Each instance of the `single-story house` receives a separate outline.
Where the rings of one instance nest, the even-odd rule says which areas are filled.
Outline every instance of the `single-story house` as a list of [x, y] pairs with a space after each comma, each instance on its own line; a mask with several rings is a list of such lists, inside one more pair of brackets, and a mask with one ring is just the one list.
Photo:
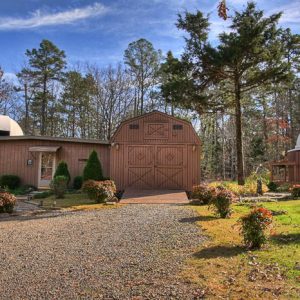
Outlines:
[[190, 122], [170, 116], [162, 112], [154, 111], [122, 122], [110, 141], [104, 141], [75, 138], [47, 137], [43, 136], [12, 136], [5, 133], [0, 137], [0, 176], [4, 174], [11, 174], [18, 175], [21, 179], [23, 184], [30, 184], [42, 188], [47, 188], [52, 179], [58, 162], [62, 160], [66, 161], [72, 178], [81, 174], [91, 150], [96, 150], [102, 164], [104, 176], [109, 177], [116, 182], [117, 188], [121, 190], [129, 188], [138, 189], [178, 189], [191, 190], [192, 186], [200, 182], [200, 152], [201, 144], [199, 138]]

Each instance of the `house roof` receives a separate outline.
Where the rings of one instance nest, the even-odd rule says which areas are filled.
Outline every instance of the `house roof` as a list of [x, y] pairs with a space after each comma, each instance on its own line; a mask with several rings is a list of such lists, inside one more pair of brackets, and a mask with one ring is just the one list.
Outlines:
[[57, 137], [39, 136], [2, 136], [4, 137], [0, 137], [0, 142], [3, 141], [25, 140], [31, 140], [50, 141], [65, 142], [80, 143], [99, 144], [105, 145], [109, 145], [111, 144], [107, 141], [102, 141], [94, 139], [71, 138], [63, 137]]

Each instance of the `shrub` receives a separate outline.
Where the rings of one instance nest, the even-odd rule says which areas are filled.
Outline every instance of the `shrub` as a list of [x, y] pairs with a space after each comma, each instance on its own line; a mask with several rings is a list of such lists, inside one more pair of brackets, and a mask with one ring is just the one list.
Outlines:
[[[229, 190], [235, 194], [241, 196], [248, 196], [257, 195], [257, 181], [255, 180], [248, 180], [247, 178], [245, 185], [240, 185], [236, 182], [223, 181], [210, 183], [209, 186], [214, 187], [222, 186]], [[264, 193], [268, 191], [268, 189], [265, 183], [263, 183], [262, 186], [262, 192]]]
[[278, 188], [278, 184], [274, 182], [272, 182], [272, 181], [268, 183], [267, 186], [269, 190], [269, 191], [274, 192], [276, 192]]
[[277, 189], [278, 192], [289, 192], [291, 189], [291, 185], [288, 183], [283, 183], [285, 184], [281, 184]]
[[76, 191], [77, 190], [81, 189], [83, 181], [83, 177], [81, 176], [76, 176], [75, 178], [74, 176], [73, 187]]
[[14, 205], [15, 207], [16, 200], [15, 196], [9, 193], [4, 191], [0, 191], [0, 213], [12, 213], [13, 211]]
[[226, 218], [230, 217], [231, 213], [231, 204], [236, 200], [236, 196], [234, 193], [227, 189], [221, 186], [219, 186], [213, 196], [210, 203], [210, 207], [212, 207], [216, 214], [220, 216], [222, 218]]
[[40, 193], [34, 194], [33, 197], [35, 199], [44, 199], [49, 197], [54, 194], [53, 193], [50, 189], [49, 191], [45, 191]]
[[300, 197], [300, 185], [294, 185], [293, 187], [292, 185], [291, 192], [292, 197], [296, 197], [296, 198]]
[[104, 181], [100, 181], [88, 180], [83, 183], [83, 188], [82, 186], [83, 191], [87, 193], [89, 198], [92, 200], [96, 201], [98, 203], [102, 203], [113, 197], [116, 192], [116, 187], [113, 181], [109, 180]]
[[100, 181], [103, 180], [102, 167], [96, 151], [94, 150], [93, 150], [90, 155], [89, 157], [86, 165], [83, 172], [83, 181], [90, 180]]
[[69, 172], [67, 163], [64, 161], [60, 161], [55, 172], [54, 177], [54, 178], [58, 176], [65, 176], [67, 179], [67, 184], [69, 184], [71, 177]]
[[243, 236], [244, 241], [247, 247], [251, 249], [259, 249], [266, 242], [267, 238], [265, 232], [267, 228], [272, 222], [272, 213], [268, 210], [264, 208], [260, 207], [261, 208], [255, 208], [248, 214], [240, 219], [241, 227], [241, 233]]
[[6, 187], [12, 190], [17, 188], [19, 187], [21, 182], [20, 177], [19, 177], [16, 175], [3, 175], [0, 180], [0, 186], [4, 188]]
[[51, 182], [50, 186], [57, 199], [62, 198], [64, 198], [65, 193], [67, 189], [67, 185], [68, 179], [66, 176], [55, 176]]
[[[199, 200], [200, 204], [209, 204], [214, 194], [216, 189], [215, 188], [205, 184], [199, 184], [201, 185], [194, 186], [192, 190], [192, 193], [191, 198], [194, 200]], [[194, 203], [196, 202], [194, 201], [193, 201]]]

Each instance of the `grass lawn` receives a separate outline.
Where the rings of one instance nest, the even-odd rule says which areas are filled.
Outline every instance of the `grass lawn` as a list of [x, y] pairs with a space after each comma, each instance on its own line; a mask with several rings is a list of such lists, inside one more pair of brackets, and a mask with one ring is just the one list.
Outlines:
[[[65, 194], [65, 198], [61, 199], [55, 199], [55, 196], [53, 195], [49, 197], [43, 199], [34, 199], [32, 201], [39, 204], [41, 200], [43, 201], [43, 208], [49, 209], [52, 208], [55, 200], [56, 202], [55, 208], [59, 208], [77, 210], [88, 210], [106, 208], [111, 207], [111, 205], [101, 204], [95, 203], [95, 201], [89, 199], [86, 194], [76, 193]], [[114, 207], [116, 206], [118, 205], [114, 205]]]
[[209, 299], [300, 299], [300, 270], [295, 270], [295, 265], [300, 262], [300, 200], [293, 201], [273, 202], [258, 204], [274, 211], [286, 211], [288, 214], [274, 216], [274, 225], [271, 231], [271, 237], [269, 241], [260, 251], [247, 251], [243, 246], [242, 239], [239, 234], [238, 219], [249, 211], [250, 207], [237, 205], [233, 206], [234, 213], [230, 219], [220, 219], [215, 217], [212, 211], [208, 210], [208, 206], [192, 206], [199, 214], [197, 222], [208, 237], [207, 241], [189, 261], [183, 275], [189, 280], [198, 284], [203, 287], [203, 291]]

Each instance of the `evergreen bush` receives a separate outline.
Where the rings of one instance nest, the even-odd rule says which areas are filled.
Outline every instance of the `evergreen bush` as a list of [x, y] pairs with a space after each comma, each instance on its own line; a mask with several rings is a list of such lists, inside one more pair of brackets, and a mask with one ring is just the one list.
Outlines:
[[103, 176], [101, 163], [95, 150], [93, 150], [90, 155], [87, 162], [83, 172], [83, 181], [92, 180], [99, 181], [103, 180]]
[[76, 176], [75, 178], [74, 176], [73, 187], [76, 191], [77, 190], [81, 189], [83, 181], [83, 177], [81, 176]]
[[65, 176], [67, 179], [67, 184], [69, 184], [71, 177], [69, 172], [67, 163], [64, 161], [60, 161], [55, 172], [54, 177], [54, 178], [58, 176]]
[[7, 189], [13, 190], [19, 187], [21, 183], [20, 177], [16, 175], [3, 175], [0, 179], [0, 186], [3, 188], [9, 188]]
[[270, 192], [276, 192], [278, 188], [278, 184], [272, 181], [268, 183], [267, 186]]
[[55, 176], [51, 182], [50, 186], [57, 199], [64, 198], [65, 193], [67, 189], [67, 185], [68, 179], [66, 176]]

